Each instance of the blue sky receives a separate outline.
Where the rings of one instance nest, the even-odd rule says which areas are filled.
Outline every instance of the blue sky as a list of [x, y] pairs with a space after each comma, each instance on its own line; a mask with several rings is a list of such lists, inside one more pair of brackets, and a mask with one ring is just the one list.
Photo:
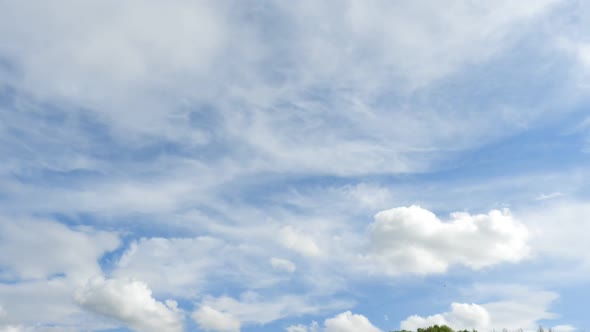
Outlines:
[[587, 329], [590, 325], [584, 304], [590, 294], [587, 234], [590, 230], [590, 130], [590, 7], [582, 1], [325, 1], [271, 2], [249, 1], [63, 1], [42, 3], [0, 1], [0, 331], [197, 331], [376, 332], [446, 324], [458, 329], [535, 329], [539, 324], [563, 332]]

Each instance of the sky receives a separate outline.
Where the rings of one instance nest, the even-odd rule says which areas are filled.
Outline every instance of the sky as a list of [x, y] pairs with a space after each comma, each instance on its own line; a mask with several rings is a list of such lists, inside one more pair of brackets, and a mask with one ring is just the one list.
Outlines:
[[283, 332], [383, 332], [445, 324], [455, 329], [535, 330], [539, 324], [556, 332], [586, 331], [590, 326], [586, 305], [590, 292], [590, 240], [590, 49], [590, 3], [576, 0], [494, 1], [351, 1], [187, 1], [92, 0], [18, 1], [0, 0], [0, 331]]

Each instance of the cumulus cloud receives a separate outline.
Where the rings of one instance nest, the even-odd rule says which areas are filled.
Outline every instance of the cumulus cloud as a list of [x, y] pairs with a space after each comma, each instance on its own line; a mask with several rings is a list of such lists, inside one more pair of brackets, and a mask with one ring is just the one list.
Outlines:
[[218, 311], [208, 306], [202, 306], [191, 315], [191, 316], [196, 323], [199, 324], [200, 328], [207, 331], [224, 332], [240, 332], [241, 322], [230, 314]]
[[294, 251], [304, 256], [317, 256], [320, 254], [320, 250], [318, 246], [312, 237], [303, 233], [299, 230], [296, 229], [291, 225], [282, 227], [279, 233], [279, 238], [280, 244], [286, 248]]
[[375, 268], [387, 274], [394, 275], [408, 272], [422, 274], [445, 272], [450, 264], [462, 264], [476, 269], [504, 262], [517, 262], [528, 256], [529, 248], [527, 244], [528, 230], [506, 210], [502, 211], [494, 210], [486, 214], [473, 215], [460, 212], [452, 213], [449, 221], [442, 221], [431, 212], [418, 206], [410, 206], [381, 211], [375, 215], [375, 221], [369, 226], [370, 254], [365, 258], [376, 264]]
[[270, 261], [271, 264], [274, 269], [285, 271], [291, 273], [293, 273], [296, 269], [296, 265], [292, 262], [288, 260], [274, 257], [272, 257]]
[[434, 324], [445, 324], [455, 329], [474, 329], [484, 330], [505, 328], [510, 329], [516, 329], [535, 330], [541, 320], [558, 318], [555, 314], [548, 311], [552, 302], [558, 298], [557, 294], [553, 292], [531, 290], [521, 286], [511, 285], [480, 285], [469, 290], [469, 294], [493, 294], [507, 297], [502, 300], [480, 304], [468, 303], [452, 303], [450, 311], [427, 316], [413, 315], [408, 317], [399, 324], [402, 329], [415, 330], [420, 327], [427, 327]]
[[455, 329], [482, 329], [490, 327], [490, 313], [483, 307], [476, 304], [456, 303], [452, 303], [450, 312], [423, 317], [416, 315], [411, 316], [402, 321], [400, 325], [402, 329], [411, 330], [415, 330], [437, 324], [438, 325], [447, 325]]
[[163, 303], [153, 299], [151, 291], [145, 283], [136, 280], [124, 279], [106, 279], [102, 277], [94, 277], [84, 287], [77, 290], [75, 298], [78, 303], [87, 310], [102, 315], [119, 320], [134, 330], [145, 332], [180, 332], [183, 328], [183, 314], [178, 310], [176, 302], [169, 300]]
[[[53, 275], [63, 275], [82, 282], [101, 271], [97, 261], [105, 252], [115, 250], [119, 245], [118, 235], [114, 233], [94, 230], [90, 228], [73, 229], [55, 221], [43, 220], [29, 220], [0, 218], [0, 251], [4, 253], [0, 257], [0, 276], [7, 278], [43, 279]], [[39, 234], [43, 234], [43, 241], [39, 241]]]
[[48, 280], [34, 280], [0, 283], [0, 301], [5, 311], [3, 316], [0, 316], [0, 324], [18, 326], [25, 328], [38, 327], [40, 323], [55, 326], [54, 331], [75, 331], [97, 329], [105, 329], [113, 327], [103, 320], [103, 318], [86, 312], [71, 298], [79, 282], [68, 278], [56, 277]]
[[357, 314], [353, 314], [349, 311], [346, 311], [324, 321], [324, 326], [321, 330], [318, 324], [314, 322], [308, 326], [299, 324], [287, 327], [286, 331], [289, 332], [321, 332], [319, 331], [328, 332], [381, 332], [382, 330], [374, 326], [365, 316]]
[[328, 319], [324, 322], [325, 328], [325, 332], [381, 332], [381, 330], [370, 323], [370, 321], [365, 317], [363, 315], [353, 314], [349, 311], [347, 311], [332, 318]]

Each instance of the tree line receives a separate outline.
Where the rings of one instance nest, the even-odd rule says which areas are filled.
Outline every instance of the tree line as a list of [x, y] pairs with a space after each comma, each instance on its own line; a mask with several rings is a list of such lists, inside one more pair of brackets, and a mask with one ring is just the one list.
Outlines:
[[[470, 331], [466, 329], [462, 330], [454, 330], [450, 327], [446, 325], [435, 325], [425, 328], [418, 328], [415, 332], [478, 332], [475, 328]], [[490, 332], [524, 332], [523, 328], [510, 331], [507, 329], [497, 330], [495, 329], [491, 329]], [[402, 329], [403, 330], [393, 330], [388, 332], [413, 332], [415, 331], [411, 331]], [[545, 329], [540, 325], [536, 332], [545, 332]], [[550, 327], [546, 332], [554, 332]]]

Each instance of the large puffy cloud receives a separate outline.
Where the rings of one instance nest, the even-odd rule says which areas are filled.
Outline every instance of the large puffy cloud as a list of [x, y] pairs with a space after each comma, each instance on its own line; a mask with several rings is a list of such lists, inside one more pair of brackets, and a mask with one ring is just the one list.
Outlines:
[[203, 329], [207, 331], [224, 332], [239, 332], [241, 327], [240, 321], [230, 314], [218, 311], [208, 306], [202, 306], [191, 315], [191, 316], [196, 323]]
[[410, 272], [419, 274], [442, 273], [452, 264], [462, 264], [476, 269], [504, 262], [517, 262], [527, 256], [529, 249], [527, 244], [528, 234], [527, 228], [518, 221], [506, 210], [502, 211], [494, 210], [486, 214], [452, 213], [450, 221], [442, 221], [431, 212], [418, 206], [410, 206], [381, 211], [375, 215], [375, 221], [369, 226], [370, 252], [365, 259], [375, 264], [375, 268], [385, 273], [392, 275]]
[[[117, 248], [119, 244], [119, 239], [116, 233], [104, 232], [82, 227], [74, 229], [54, 221], [17, 218], [13, 219], [4, 217], [0, 219], [0, 251], [4, 254], [0, 255], [0, 277], [7, 279], [42, 279], [56, 275], [64, 275], [82, 282], [101, 271], [97, 261], [102, 255]], [[38, 238], [42, 233], [42, 241]]]
[[152, 297], [152, 292], [145, 283], [136, 280], [124, 279], [106, 279], [102, 277], [94, 277], [84, 287], [77, 290], [75, 297], [76, 301], [83, 307], [92, 312], [119, 320], [134, 330], [145, 332], [155, 331], [170, 332], [179, 332], [183, 330], [183, 314], [178, 310], [176, 302], [168, 300], [164, 303], [158, 301]]

